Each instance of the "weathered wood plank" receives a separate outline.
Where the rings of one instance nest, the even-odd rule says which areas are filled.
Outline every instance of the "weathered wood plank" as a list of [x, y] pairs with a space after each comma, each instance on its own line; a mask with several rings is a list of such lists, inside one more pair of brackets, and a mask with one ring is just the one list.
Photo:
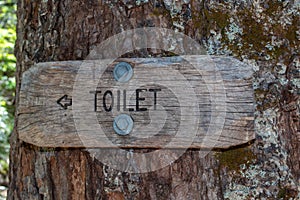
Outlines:
[[[17, 112], [19, 116], [18, 124], [19, 138], [24, 141], [38, 146], [53, 147], [130, 148], [166, 148], [188, 148], [228, 148], [246, 143], [254, 139], [254, 129], [253, 125], [254, 111], [254, 104], [252, 84], [252, 68], [232, 58], [196, 56], [185, 56], [185, 57], [130, 59], [123, 58], [113, 62], [109, 60], [95, 61], [71, 61], [44, 63], [40, 63], [32, 67], [23, 75], [20, 96], [22, 100]], [[131, 133], [125, 136], [120, 136], [115, 133], [112, 125], [115, 117], [123, 112], [131, 116], [134, 121], [134, 127]], [[113, 68], [119, 61], [126, 61], [132, 65], [134, 72], [132, 80], [128, 83], [120, 83], [115, 81], [112, 75]], [[144, 99], [139, 101], [140, 108], [147, 108], [147, 111], [137, 111], [136, 89], [143, 89], [140, 94]], [[103, 96], [106, 91], [112, 91], [106, 97], [105, 108], [113, 107], [111, 111], [105, 111], [103, 103]], [[124, 111], [124, 90], [126, 90], [126, 108]], [[101, 67], [101, 63], [109, 64], [105, 70]], [[154, 92], [149, 89], [159, 89], [154, 99]], [[111, 103], [111, 93], [115, 102]], [[129, 107], [134, 111], [128, 111]], [[153, 107], [156, 101], [156, 108]]]

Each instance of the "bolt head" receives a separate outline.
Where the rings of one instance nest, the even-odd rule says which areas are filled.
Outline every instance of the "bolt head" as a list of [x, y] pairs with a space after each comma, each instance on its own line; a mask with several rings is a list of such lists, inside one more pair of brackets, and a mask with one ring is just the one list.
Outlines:
[[124, 83], [129, 81], [132, 77], [133, 75], [133, 71], [132, 67], [129, 63], [125, 62], [121, 62], [117, 64], [116, 64], [113, 71], [113, 75], [116, 81]]
[[128, 128], [129, 124], [127, 120], [123, 118], [121, 119], [119, 119], [116, 123], [117, 127], [121, 130], [126, 130]]
[[133, 121], [131, 117], [128, 115], [126, 114], [122, 114], [115, 117], [113, 124], [114, 131], [119, 135], [127, 135], [132, 131], [133, 127]]

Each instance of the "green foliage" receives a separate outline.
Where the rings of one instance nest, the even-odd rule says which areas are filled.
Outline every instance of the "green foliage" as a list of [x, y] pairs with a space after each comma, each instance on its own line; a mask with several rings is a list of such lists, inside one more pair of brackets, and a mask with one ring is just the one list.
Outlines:
[[0, 175], [5, 176], [8, 170], [8, 159], [9, 143], [8, 139], [11, 132], [13, 128], [13, 120], [14, 107], [13, 103], [14, 99], [15, 83], [15, 67], [16, 59], [14, 55], [14, 45], [16, 38], [16, 4], [15, 0], [0, 0], [0, 65]]

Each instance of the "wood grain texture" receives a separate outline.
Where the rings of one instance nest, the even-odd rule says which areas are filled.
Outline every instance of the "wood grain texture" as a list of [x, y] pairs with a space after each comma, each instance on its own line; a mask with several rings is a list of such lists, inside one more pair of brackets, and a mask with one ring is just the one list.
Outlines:
[[[166, 146], [170, 148], [218, 148], [223, 149], [247, 143], [254, 139], [254, 106], [252, 83], [252, 71], [250, 67], [239, 61], [228, 57], [213, 57], [209, 59], [204, 56], [186, 56], [184, 57], [154, 58], [133, 59], [123, 58], [113, 62], [105, 61], [69, 61], [40, 63], [32, 67], [23, 75], [20, 93], [20, 104], [18, 110], [18, 124], [19, 138], [28, 143], [43, 147], [59, 147], [120, 148], [161, 148]], [[135, 73], [132, 82], [136, 81], [143, 83], [138, 87], [146, 90], [141, 93], [145, 101], [140, 102], [142, 107], [149, 109], [143, 112], [136, 111], [136, 99], [135, 87], [126, 86], [128, 108], [132, 108], [134, 111], [123, 110], [123, 88], [120, 92], [120, 100], [117, 99], [117, 89], [120, 85], [113, 79], [112, 72], [114, 65], [120, 61], [126, 61], [132, 65]], [[128, 136], [120, 136], [114, 133], [112, 125], [114, 117], [121, 113], [127, 113], [134, 119], [134, 129]], [[103, 110], [103, 93], [108, 90], [112, 91], [114, 98], [111, 113]], [[157, 108], [153, 109], [154, 102], [153, 93], [148, 90], [152, 88], [158, 88], [162, 90], [157, 93]], [[108, 66], [102, 74], [99, 62], [109, 62]], [[190, 93], [192, 89], [198, 102], [192, 102], [193, 97]], [[95, 101], [95, 91], [101, 91], [97, 97]], [[99, 125], [104, 133], [99, 135]], [[62, 97], [61, 106], [56, 102]], [[191, 90], [185, 87], [187, 81]], [[71, 97], [73, 102], [69, 107]], [[211, 66], [216, 66], [216, 70], [214, 70]], [[182, 76], [175, 76], [179, 72]], [[94, 109], [97, 101], [97, 110]], [[198, 64], [198, 70], [194, 67]], [[155, 77], [155, 73], [161, 74]], [[152, 129], [157, 126], [157, 130]], [[217, 130], [221, 130], [220, 135]]]

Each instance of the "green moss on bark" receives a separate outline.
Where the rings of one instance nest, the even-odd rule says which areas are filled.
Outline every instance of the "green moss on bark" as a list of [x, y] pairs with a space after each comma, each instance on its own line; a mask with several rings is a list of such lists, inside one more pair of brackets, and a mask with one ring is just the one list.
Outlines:
[[255, 154], [254, 154], [250, 148], [251, 147], [242, 147], [244, 148], [240, 148], [229, 150], [224, 152], [220, 152], [216, 153], [216, 157], [219, 161], [221, 169], [223, 167], [224, 167], [231, 171], [239, 171], [241, 167], [241, 165], [246, 164], [244, 165], [249, 166], [256, 158]]

